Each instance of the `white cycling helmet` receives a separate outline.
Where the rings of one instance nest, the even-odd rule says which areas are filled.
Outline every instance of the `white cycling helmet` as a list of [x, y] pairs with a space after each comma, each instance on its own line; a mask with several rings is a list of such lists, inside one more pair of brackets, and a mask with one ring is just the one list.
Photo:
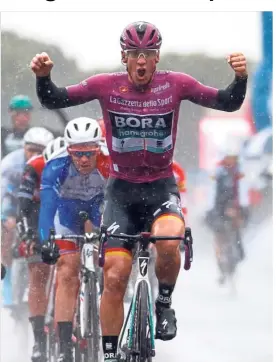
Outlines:
[[32, 127], [25, 133], [24, 138], [24, 144], [29, 143], [46, 147], [49, 142], [54, 139], [54, 137], [52, 133], [46, 129], [42, 127]]
[[101, 140], [102, 136], [102, 132], [99, 124], [96, 120], [89, 118], [84, 117], [80, 117], [72, 120], [68, 123], [65, 129], [64, 133], [64, 137], [67, 143], [70, 145], [74, 144], [89, 143], [91, 142], [99, 144]]
[[43, 156], [46, 163], [47, 162], [56, 157], [66, 152], [67, 150], [67, 146], [68, 146], [64, 138], [62, 137], [57, 137], [57, 138], [49, 142], [43, 152]]

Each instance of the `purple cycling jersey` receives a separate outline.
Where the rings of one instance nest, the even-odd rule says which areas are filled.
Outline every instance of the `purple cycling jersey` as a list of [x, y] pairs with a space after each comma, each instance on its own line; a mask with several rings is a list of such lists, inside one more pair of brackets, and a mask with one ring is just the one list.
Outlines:
[[177, 131], [180, 104], [182, 100], [189, 100], [197, 104], [207, 107], [212, 107], [216, 102], [218, 90], [202, 84], [187, 74], [169, 71], [157, 71], [148, 87], [144, 91], [136, 88], [130, 81], [126, 72], [95, 75], [77, 85], [67, 86], [69, 100], [75, 103], [84, 103], [95, 99], [99, 100], [103, 113], [106, 129], [106, 140], [111, 159], [111, 176], [132, 182], [141, 183], [172, 176], [172, 163]]

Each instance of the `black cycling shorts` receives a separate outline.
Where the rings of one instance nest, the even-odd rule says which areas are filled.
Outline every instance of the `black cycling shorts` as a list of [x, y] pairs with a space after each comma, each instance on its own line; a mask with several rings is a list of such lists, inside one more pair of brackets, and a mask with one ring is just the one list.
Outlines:
[[[173, 214], [178, 216], [184, 220], [184, 217], [181, 208], [180, 198], [175, 178], [171, 177], [147, 183], [131, 183], [124, 180], [113, 178], [109, 178], [106, 189], [104, 209], [102, 219], [102, 224], [108, 227], [108, 231], [112, 233], [124, 233], [132, 235], [137, 234], [143, 231], [151, 231], [151, 227], [154, 221], [163, 214]], [[120, 239], [110, 237], [107, 242], [106, 250], [126, 250], [131, 251], [134, 245], [131, 245]]]

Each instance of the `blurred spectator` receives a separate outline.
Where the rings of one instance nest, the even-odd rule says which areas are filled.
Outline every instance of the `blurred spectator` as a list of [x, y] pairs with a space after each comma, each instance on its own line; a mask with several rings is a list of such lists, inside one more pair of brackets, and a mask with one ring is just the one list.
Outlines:
[[223, 248], [228, 230], [226, 226], [229, 218], [232, 220], [234, 231], [236, 234], [237, 250], [241, 261], [244, 257], [244, 251], [242, 243], [242, 238], [241, 231], [246, 225], [248, 220], [250, 203], [249, 202], [249, 192], [248, 183], [239, 162], [239, 157], [242, 145], [242, 139], [230, 138], [221, 152], [221, 160], [217, 166], [211, 178], [212, 180], [209, 191], [209, 205], [206, 217], [207, 224], [214, 233], [215, 254], [220, 275], [218, 280], [220, 284], [225, 283], [225, 277]]
[[31, 112], [33, 108], [32, 103], [29, 97], [24, 95], [18, 95], [11, 98], [9, 106], [9, 110], [11, 117], [12, 124], [10, 129], [5, 128], [1, 126], [1, 158], [2, 158], [11, 152], [24, 146], [24, 142], [23, 137], [27, 130], [29, 129], [31, 117]]

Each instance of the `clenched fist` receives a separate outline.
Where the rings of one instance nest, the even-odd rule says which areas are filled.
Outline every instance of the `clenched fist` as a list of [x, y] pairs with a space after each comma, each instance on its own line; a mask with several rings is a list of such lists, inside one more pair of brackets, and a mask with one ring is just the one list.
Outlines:
[[52, 69], [54, 64], [53, 63], [47, 53], [44, 52], [40, 54], [36, 54], [36, 55], [32, 60], [30, 64], [30, 66], [35, 75], [39, 77], [44, 77], [50, 75], [51, 69]]
[[248, 75], [247, 70], [247, 64], [245, 56], [241, 53], [232, 53], [234, 54], [230, 54], [227, 60], [230, 65], [235, 72], [236, 76], [241, 77], [245, 77]]

